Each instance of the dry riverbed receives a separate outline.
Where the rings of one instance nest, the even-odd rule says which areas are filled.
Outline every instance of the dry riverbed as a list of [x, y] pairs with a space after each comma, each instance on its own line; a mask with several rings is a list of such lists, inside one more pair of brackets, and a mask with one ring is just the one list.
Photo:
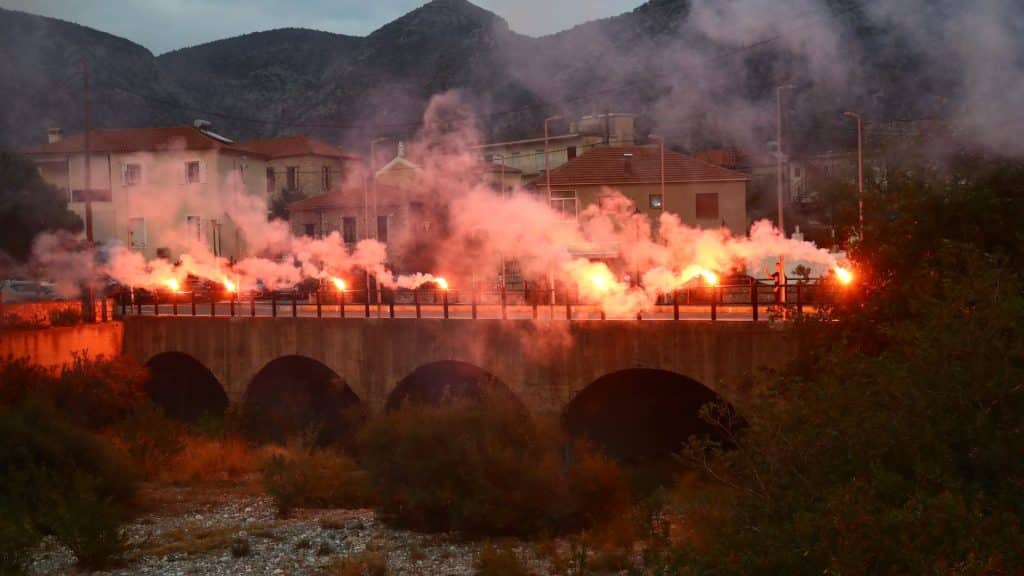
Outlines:
[[[337, 565], [345, 559], [371, 558], [379, 564], [386, 561], [388, 575], [472, 575], [479, 545], [444, 534], [422, 534], [388, 528], [376, 519], [373, 510], [296, 510], [289, 518], [279, 518], [272, 500], [260, 491], [253, 481], [229, 487], [179, 487], [149, 484], [141, 488], [142, 512], [122, 529], [126, 549], [118, 566], [94, 574], [155, 576], [160, 575], [205, 576], [233, 574], [248, 575], [286, 575], [291, 576], [340, 574]], [[33, 575], [78, 574], [71, 551], [48, 539], [38, 550], [28, 572]], [[534, 547], [524, 543], [512, 543], [518, 554], [538, 575], [550, 572], [547, 562], [534, 553]]]

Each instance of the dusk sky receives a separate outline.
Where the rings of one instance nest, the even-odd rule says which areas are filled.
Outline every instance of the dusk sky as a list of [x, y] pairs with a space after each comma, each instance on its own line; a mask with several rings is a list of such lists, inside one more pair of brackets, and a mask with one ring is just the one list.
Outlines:
[[[273, 0], [130, 0], [123, 2], [104, 0], [0, 0], [0, 7], [49, 16], [73, 22], [126, 38], [150, 49], [155, 54], [250, 32], [286, 27], [301, 27], [351, 35], [365, 35], [394, 19], [424, 4], [424, 0], [295, 0], [286, 3]], [[474, 0], [475, 4], [497, 13], [508, 21], [512, 29], [520, 33], [535, 36], [553, 33], [590, 20], [607, 17], [631, 10], [641, 4], [643, 0]]]

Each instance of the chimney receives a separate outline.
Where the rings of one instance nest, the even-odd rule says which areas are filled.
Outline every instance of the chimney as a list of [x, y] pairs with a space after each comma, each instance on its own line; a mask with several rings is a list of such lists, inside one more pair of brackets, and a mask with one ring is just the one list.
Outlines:
[[61, 141], [63, 138], [63, 130], [60, 128], [53, 127], [55, 128], [49, 128], [47, 132], [48, 139], [48, 143], [55, 143]]
[[633, 175], [633, 166], [632, 162], [633, 154], [631, 153], [623, 153], [624, 161], [624, 171], [626, 175], [631, 176]]

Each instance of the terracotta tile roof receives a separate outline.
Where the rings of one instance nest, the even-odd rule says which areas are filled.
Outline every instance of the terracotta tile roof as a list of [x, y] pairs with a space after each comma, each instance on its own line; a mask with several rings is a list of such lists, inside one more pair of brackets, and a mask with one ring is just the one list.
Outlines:
[[[191, 126], [159, 127], [105, 130], [90, 130], [90, 150], [97, 152], [131, 152], [173, 150], [198, 150], [221, 149], [242, 152], [246, 152], [236, 145], [210, 135]], [[84, 152], [84, 132], [66, 137], [59, 141], [21, 150], [27, 154], [62, 154]]]
[[729, 148], [723, 149], [708, 149], [697, 152], [694, 156], [697, 159], [708, 163], [727, 168], [736, 168], [740, 163], [740, 154], [738, 150]]
[[310, 155], [349, 159], [358, 159], [359, 157], [326, 142], [305, 136], [289, 136], [278, 138], [245, 141], [237, 143], [238, 147], [253, 151], [271, 158], [277, 158]]
[[[590, 150], [552, 171], [550, 177], [552, 186], [592, 184], [604, 185], [638, 183], [655, 183], [660, 181], [660, 156], [658, 147], [629, 146], [625, 147], [600, 147]], [[665, 150], [665, 182], [742, 181], [750, 180], [745, 174], [710, 164], [686, 155]]]
[[[325, 210], [333, 208], [348, 207], [355, 205], [362, 206], [363, 198], [363, 193], [361, 189], [357, 191], [349, 190], [332, 191], [327, 193], [309, 197], [288, 204], [288, 210], [295, 212]], [[391, 200], [404, 197], [406, 191], [392, 186], [377, 184], [377, 193], [379, 198]]]

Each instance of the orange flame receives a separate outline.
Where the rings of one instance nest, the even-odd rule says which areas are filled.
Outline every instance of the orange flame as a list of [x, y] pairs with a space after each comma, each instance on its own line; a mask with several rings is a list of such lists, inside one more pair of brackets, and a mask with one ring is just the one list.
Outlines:
[[587, 276], [594, 289], [599, 293], [606, 293], [611, 289], [615, 281], [610, 271], [606, 267], [602, 266], [591, 270], [587, 275]]
[[175, 278], [170, 278], [165, 280], [164, 284], [171, 290], [175, 292], [180, 291], [180, 285], [179, 281]]
[[840, 283], [844, 285], [848, 285], [852, 283], [854, 278], [852, 272], [848, 269], [844, 267], [836, 265], [834, 269], [835, 274], [837, 279]]
[[331, 281], [335, 287], [339, 291], [345, 291], [346, 287], [344, 280], [338, 277], [331, 277]]
[[719, 283], [719, 279], [718, 275], [714, 272], [710, 270], [705, 269], [700, 272], [700, 274], [704, 281], [708, 286], [715, 286]]
[[440, 289], [447, 291], [449, 288], [449, 284], [446, 279], [440, 277], [436, 277], [435, 280]]
[[223, 281], [226, 290], [233, 293], [237, 291], [238, 288], [236, 283], [229, 279], [230, 278], [225, 278]]

